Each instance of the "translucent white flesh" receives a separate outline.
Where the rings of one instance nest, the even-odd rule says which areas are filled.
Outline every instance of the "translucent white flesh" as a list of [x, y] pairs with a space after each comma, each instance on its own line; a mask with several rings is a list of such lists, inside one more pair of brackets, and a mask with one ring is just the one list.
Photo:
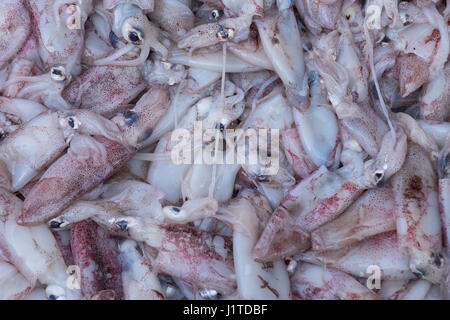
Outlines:
[[311, 160], [318, 166], [326, 164], [336, 144], [338, 131], [338, 125], [334, 112], [324, 107], [312, 106], [304, 113], [303, 113], [296, 109], [293, 110], [294, 117], [296, 121], [300, 139], [304, 148]]

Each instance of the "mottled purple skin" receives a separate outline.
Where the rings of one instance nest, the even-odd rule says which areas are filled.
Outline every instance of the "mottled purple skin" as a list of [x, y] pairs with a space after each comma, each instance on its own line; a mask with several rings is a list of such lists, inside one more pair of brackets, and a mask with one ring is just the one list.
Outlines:
[[304, 149], [297, 132], [296, 128], [290, 128], [281, 131], [281, 144], [285, 154], [295, 173], [301, 178], [305, 178], [312, 174], [312, 173], [319, 168], [314, 163], [308, 156]]
[[101, 136], [95, 136], [94, 139], [101, 144], [102, 144], [106, 151], [106, 161], [95, 161], [90, 157], [81, 161], [69, 153], [65, 154], [52, 164], [40, 179], [33, 187], [26, 198], [23, 205], [21, 213], [17, 220], [18, 224], [29, 226], [36, 225], [44, 223], [57, 216], [65, 209], [85, 194], [93, 189], [121, 169], [134, 155], [136, 151], [135, 149], [124, 145], [116, 141], [113, 141]]
[[55, 239], [62, 254], [65, 262], [67, 266], [74, 265], [74, 261], [71, 249], [70, 240], [66, 239], [67, 238], [61, 235], [62, 232], [70, 232], [68, 231], [53, 231], [52, 233], [55, 238]]
[[397, 58], [395, 67], [398, 74], [398, 81], [400, 89], [401, 96], [405, 97], [418, 89], [425, 83], [428, 81], [429, 74], [428, 69], [428, 63], [424, 60], [418, 56], [412, 53], [399, 55]]
[[24, 5], [24, 1], [20, 0], [13, 1], [9, 0], [0, 2], [0, 70], [7, 64], [9, 60], [13, 59], [23, 46], [31, 31], [31, 26], [30, 17], [28, 11]]
[[228, 237], [220, 236], [185, 225], [167, 225], [164, 230], [164, 236], [159, 253], [154, 263], [155, 269], [162, 273], [177, 277], [194, 284], [200, 287], [213, 289], [223, 294], [230, 294], [235, 290], [236, 284], [232, 251], [232, 240]]
[[341, 215], [337, 218], [313, 231], [311, 235], [312, 245], [313, 250], [333, 250], [343, 248], [374, 235], [396, 229], [393, 208], [394, 210], [394, 198], [392, 189], [387, 187], [372, 189], [368, 190]]
[[290, 256], [298, 252], [306, 250], [310, 247], [310, 238], [307, 232], [295, 227], [295, 226], [288, 212], [278, 207], [272, 215], [270, 219], [253, 250], [252, 254], [255, 260], [262, 262], [274, 261], [280, 258]]
[[291, 279], [293, 298], [297, 300], [376, 300], [378, 296], [350, 275], [332, 268], [314, 265], [302, 262]]
[[[334, 173], [327, 170], [322, 167], [307, 178], [303, 180], [288, 192], [279, 207], [275, 210], [253, 250], [253, 257], [258, 261], [265, 262], [289, 256], [306, 250], [311, 246], [310, 233], [324, 224], [334, 219], [347, 209], [362, 192], [362, 188], [355, 184], [349, 181], [345, 181]], [[339, 183], [335, 187], [329, 195], [325, 196], [316, 190], [321, 189], [323, 184], [327, 183], [327, 179], [338, 179]], [[314, 195], [314, 199], [309, 199], [310, 194]]]
[[[79, 69], [82, 49], [84, 45], [84, 36], [82, 30], [77, 28], [71, 29], [67, 27], [59, 27], [58, 32], [51, 35], [45, 34], [49, 31], [43, 28], [50, 25], [52, 30], [58, 29], [56, 18], [53, 13], [53, 6], [56, 1], [30, 0], [25, 1], [31, 15], [32, 31], [37, 37], [39, 41], [39, 52], [41, 59], [46, 69], [58, 64], [66, 64], [70, 61]], [[49, 38], [54, 45], [46, 45], [45, 41], [49, 41]]]
[[110, 118], [118, 113], [127, 109], [127, 105], [145, 89], [146, 84], [137, 67], [101, 66], [94, 66], [84, 72], [77, 80], [72, 82], [63, 92], [62, 97], [70, 104], [75, 105], [82, 104], [78, 107], [86, 109], [96, 112], [105, 117]]
[[71, 247], [75, 265], [80, 268], [81, 278], [81, 290], [83, 294], [88, 296], [95, 295], [104, 290], [113, 290], [115, 299], [123, 299], [123, 291], [121, 275], [122, 271], [118, 258], [118, 242], [107, 232], [94, 222], [89, 220], [84, 220], [74, 224], [71, 229]]

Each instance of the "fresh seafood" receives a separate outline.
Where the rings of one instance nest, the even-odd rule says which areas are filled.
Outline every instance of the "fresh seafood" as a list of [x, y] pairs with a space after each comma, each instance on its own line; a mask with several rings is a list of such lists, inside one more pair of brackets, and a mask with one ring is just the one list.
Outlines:
[[450, 8], [449, 1], [318, 0], [0, 0], [0, 300], [166, 300], [238, 300], [439, 300], [450, 299], [450, 68], [449, 56]]

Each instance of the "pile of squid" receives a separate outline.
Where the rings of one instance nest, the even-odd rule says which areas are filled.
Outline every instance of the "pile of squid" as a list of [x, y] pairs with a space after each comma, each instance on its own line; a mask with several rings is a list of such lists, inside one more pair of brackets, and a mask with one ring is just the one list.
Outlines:
[[[365, 0], [0, 0], [0, 299], [450, 299], [450, 85], [449, 42], [450, 4], [444, 0]], [[220, 163], [217, 151], [228, 150], [221, 134], [229, 129], [262, 129], [279, 132], [279, 149], [264, 151], [280, 160], [276, 174], [266, 174], [267, 164]], [[173, 163], [171, 156], [176, 144], [171, 135], [177, 128], [193, 132], [197, 124], [218, 133], [200, 146], [213, 146], [215, 163]]]

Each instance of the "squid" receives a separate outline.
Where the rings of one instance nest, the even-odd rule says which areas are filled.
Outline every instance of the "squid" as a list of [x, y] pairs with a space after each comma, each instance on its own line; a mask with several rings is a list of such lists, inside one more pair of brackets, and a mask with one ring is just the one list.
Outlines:
[[17, 270], [15, 266], [8, 262], [9, 261], [0, 260], [0, 285], [2, 289], [0, 296], [0, 300], [20, 300], [28, 296], [32, 289], [32, 284]]
[[28, 281], [28, 291], [34, 287], [38, 281], [45, 286], [45, 292], [48, 299], [80, 299], [80, 293], [76, 288], [67, 286], [68, 278], [67, 267], [65, 263], [56, 241], [48, 227], [44, 225], [29, 227], [20, 226], [15, 221], [20, 213], [22, 201], [14, 195], [4, 189], [0, 189], [1, 196], [2, 216], [0, 224], [0, 247], [2, 251], [6, 256], [7, 260], [15, 266], [23, 277], [22, 284]]
[[396, 228], [400, 247], [408, 253], [410, 257], [409, 265], [412, 272], [419, 277], [434, 283], [439, 283], [442, 277], [445, 263], [442, 254], [442, 242], [441, 223], [439, 215], [438, 184], [431, 161], [422, 148], [411, 142], [408, 147], [408, 151], [404, 166], [392, 179], [392, 184], [394, 192]]
[[158, 300], [165, 299], [161, 285], [156, 273], [151, 264], [147, 260], [143, 251], [136, 242], [130, 240], [126, 240], [119, 244], [119, 260], [122, 265], [122, 273], [124, 296], [125, 299], [134, 300]]
[[316, 251], [309, 251], [299, 254], [296, 259], [306, 262], [316, 264], [321, 264], [332, 267], [356, 277], [360, 277], [367, 278], [374, 273], [369, 266], [376, 266], [379, 270], [380, 280], [408, 280], [417, 278], [411, 271], [409, 267], [409, 255], [398, 246], [396, 231], [389, 231], [368, 238], [352, 246], [338, 250]]
[[[130, 66], [138, 66], [144, 63], [152, 49], [166, 59], [169, 50], [159, 41], [159, 29], [149, 21], [147, 17], [140, 8], [133, 4], [127, 3], [123, 4], [118, 4], [114, 9], [114, 18], [110, 38], [119, 39], [114, 41], [124, 40], [126, 44], [109, 55], [103, 58], [94, 61], [94, 65]], [[140, 51], [138, 57], [133, 59], [119, 59], [130, 53], [135, 49]]]
[[280, 257], [286, 257], [305, 250], [310, 247], [310, 232], [335, 218], [351, 205], [354, 200], [362, 193], [363, 188], [352, 182], [344, 179], [337, 174], [328, 170], [323, 165], [310, 176], [302, 181], [289, 191], [279, 206], [272, 215], [253, 250], [253, 255], [257, 260], [264, 261], [268, 261]]
[[158, 240], [160, 244], [159, 252], [154, 262], [155, 269], [162, 273], [168, 274], [193, 283], [202, 288], [213, 289], [223, 295], [232, 293], [235, 289], [236, 283], [236, 276], [234, 272], [232, 249], [232, 240], [228, 237], [216, 235], [190, 227], [186, 225], [168, 225], [162, 228], [162, 233]]
[[137, 67], [99, 66], [92, 66], [80, 75], [78, 79], [65, 88], [62, 94], [63, 99], [71, 105], [78, 108], [91, 110], [109, 118], [113, 117], [118, 113], [127, 109], [129, 103], [139, 95], [146, 88], [146, 84]]
[[293, 294], [295, 299], [304, 300], [377, 300], [378, 296], [352, 277], [345, 273], [335, 269], [306, 263], [301, 263], [292, 278], [293, 288]]
[[291, 105], [301, 110], [305, 110], [307, 106], [307, 87], [305, 75], [305, 69], [303, 53], [303, 41], [299, 32], [295, 16], [292, 7], [282, 10], [265, 12], [264, 18], [255, 20], [262, 45], [267, 56], [270, 60], [274, 69], [282, 81], [286, 89], [288, 101]]
[[259, 0], [245, 0], [243, 1], [221, 1], [220, 6], [211, 10], [209, 17], [210, 22], [198, 25], [182, 35], [177, 44], [178, 48], [193, 50], [200, 48], [213, 46], [221, 42], [233, 41], [234, 42], [240, 42], [247, 39], [250, 33], [250, 27], [254, 16], [263, 16], [263, 1]]
[[39, 174], [62, 154], [66, 149], [70, 143], [72, 138], [76, 133], [87, 134], [102, 135], [111, 139], [120, 140], [121, 133], [117, 127], [106, 119], [92, 112], [85, 110], [74, 110], [69, 112], [59, 112], [45, 111], [24, 124], [0, 143], [1, 156], [1, 160], [9, 173], [11, 186], [11, 190], [16, 191], [23, 187]]
[[[233, 200], [226, 209], [233, 218], [233, 253], [237, 287], [240, 297], [244, 299], [281, 299], [285, 300], [290, 298], [290, 288], [288, 274], [283, 260], [278, 260], [265, 263], [260, 263], [253, 260], [252, 255], [252, 248], [258, 239], [259, 235], [262, 230], [261, 225], [267, 221], [271, 210], [268, 201], [253, 191], [247, 190], [241, 191], [239, 198]], [[254, 199], [261, 199], [258, 202]], [[256, 206], [257, 203], [260, 207]]]
[[29, 5], [34, 24], [36, 25], [39, 44], [39, 54], [46, 67], [52, 67], [56, 65], [63, 65], [66, 71], [67, 75], [78, 75], [81, 71], [81, 57], [84, 39], [84, 25], [88, 16], [93, 9], [93, 3], [91, 0], [78, 2], [79, 1], [59, 1], [53, 0], [49, 1], [43, 0], [31, 0]]
[[75, 264], [80, 270], [80, 287], [83, 295], [93, 295], [103, 290], [112, 290], [115, 299], [121, 300], [123, 296], [123, 290], [121, 274], [122, 274], [122, 268], [118, 258], [118, 242], [103, 229], [94, 222], [87, 220], [75, 223], [70, 230], [70, 242]]
[[14, 0], [1, 1], [0, 10], [2, 14], [0, 29], [0, 39], [1, 37], [0, 46], [0, 70], [11, 60], [12, 60], [25, 43], [32, 28], [29, 13], [25, 6], [25, 2], [21, 0], [20, 1]]
[[322, 250], [335, 250], [350, 246], [371, 236], [381, 233], [396, 230], [394, 215], [394, 200], [392, 188], [383, 187], [381, 188], [368, 190], [360, 197], [343, 213], [339, 217], [315, 230], [311, 234], [312, 246], [313, 250], [321, 251]]
[[177, 0], [172, 0], [166, 1], [160, 0], [156, 0], [154, 4], [154, 9], [149, 15], [151, 20], [158, 24], [165, 30], [169, 32], [175, 39], [181, 36], [190, 30], [194, 27], [194, 21], [195, 17], [189, 6], [189, 2]]
[[103, 136], [88, 136], [76, 135], [72, 140], [67, 153], [62, 156], [49, 167], [33, 187], [27, 197], [23, 206], [21, 214], [18, 218], [18, 222], [23, 225], [36, 225], [47, 221], [55, 217], [81, 196], [90, 191], [104, 180], [118, 171], [135, 154], [136, 149], [125, 143], [109, 139]]

